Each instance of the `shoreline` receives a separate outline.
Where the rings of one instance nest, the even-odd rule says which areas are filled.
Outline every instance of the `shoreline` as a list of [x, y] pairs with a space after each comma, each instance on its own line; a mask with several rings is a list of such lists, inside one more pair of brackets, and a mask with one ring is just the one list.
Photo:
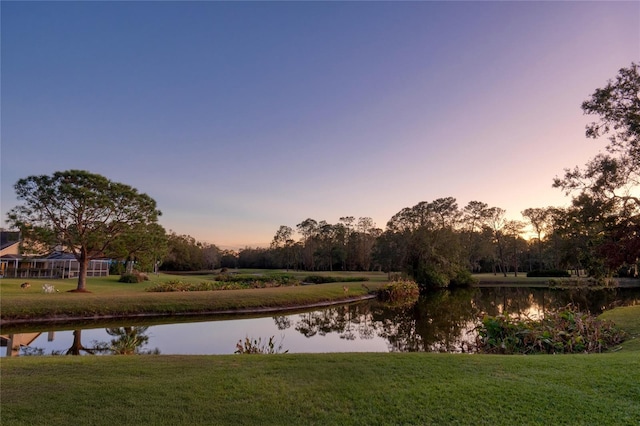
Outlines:
[[267, 313], [287, 312], [312, 308], [346, 304], [367, 300], [376, 299], [375, 293], [361, 296], [351, 297], [346, 299], [325, 301], [293, 306], [279, 306], [255, 308], [242, 308], [222, 310], [182, 312], [160, 313], [117, 314], [109, 315], [79, 316], [62, 316], [12, 319], [6, 320], [0, 319], [0, 327], [24, 325], [35, 325], [78, 322], [85, 321], [123, 319], [137, 319], [144, 318], [149, 319], [176, 316], [187, 317], [206, 316], [241, 315]]
[[[377, 295], [369, 293], [350, 297], [289, 305], [272, 302], [272, 306], [266, 306], [227, 308], [223, 307], [208, 309], [204, 306], [192, 309], [184, 305], [179, 309], [172, 311], [144, 312], [143, 308], [136, 312], [100, 313], [84, 315], [80, 314], [75, 315], [71, 312], [67, 314], [58, 314], [17, 318], [0, 318], [0, 327], [3, 331], [7, 328], [27, 326], [31, 325], [36, 326], [49, 324], [54, 325], [82, 322], [136, 319], [159, 319], [173, 317], [196, 317], [203, 316], [214, 317], [251, 315], [268, 313], [289, 312], [313, 308], [346, 304], [375, 299]], [[564, 284], [561, 279], [557, 282], [549, 282], [554, 279], [524, 282], [525, 277], [496, 277], [496, 279], [483, 279], [469, 288], [530, 288], [556, 290], [591, 290], [640, 288], [640, 279], [615, 279], [615, 286], [591, 285], [586, 280], [579, 284], [574, 281]]]

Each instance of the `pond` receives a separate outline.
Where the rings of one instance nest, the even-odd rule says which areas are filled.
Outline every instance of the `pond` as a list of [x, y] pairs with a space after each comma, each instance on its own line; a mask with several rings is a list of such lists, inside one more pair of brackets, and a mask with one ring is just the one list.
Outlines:
[[640, 304], [640, 288], [627, 288], [592, 290], [561, 290], [534, 288], [486, 287], [435, 291], [409, 306], [392, 308], [375, 300], [265, 317], [202, 318], [174, 317], [149, 321], [93, 322], [89, 324], [11, 329], [7, 335], [3, 329], [1, 356], [137, 353], [184, 354], [234, 354], [238, 343], [248, 338], [257, 346], [266, 347], [272, 336], [275, 351], [294, 353], [422, 351], [429, 352], [471, 352], [476, 336], [474, 329], [484, 314], [495, 316], [503, 313], [540, 317], [546, 311], [571, 304], [595, 314], [614, 307]]

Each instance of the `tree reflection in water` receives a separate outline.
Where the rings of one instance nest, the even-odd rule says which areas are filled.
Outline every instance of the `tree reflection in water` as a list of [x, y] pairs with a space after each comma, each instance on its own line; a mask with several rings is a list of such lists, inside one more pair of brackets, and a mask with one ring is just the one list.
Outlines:
[[[122, 355], [145, 354], [160, 354], [159, 349], [148, 350], [141, 348], [148, 343], [149, 337], [146, 333], [149, 327], [148, 326], [142, 327], [131, 326], [127, 327], [115, 327], [106, 329], [107, 334], [114, 337], [110, 342], [98, 341], [92, 341], [90, 346], [85, 346], [82, 342], [82, 329], [77, 329], [73, 331], [73, 341], [70, 347], [65, 351], [52, 351], [50, 355], [72, 355], [77, 356], [85, 354], [94, 355], [105, 354]], [[44, 350], [37, 348], [23, 348], [23, 355], [44, 355]]]
[[[330, 333], [337, 333], [341, 339], [350, 340], [355, 340], [358, 336], [362, 339], [371, 339], [375, 334], [375, 327], [368, 304], [356, 304], [328, 308], [321, 311], [317, 311], [300, 314], [295, 324], [295, 330], [309, 338], [316, 335], [325, 336]], [[278, 316], [273, 318], [277, 326], [281, 321]]]
[[472, 296], [476, 289], [452, 290], [438, 290], [422, 297], [411, 307], [393, 310], [381, 308], [374, 311], [374, 320], [382, 325], [379, 335], [389, 340], [389, 347], [390, 351], [413, 352], [417, 351], [432, 352], [465, 352], [470, 350], [470, 344], [476, 340], [470, 333], [475, 326], [478, 315], [478, 309], [474, 306]]
[[106, 330], [109, 335], [116, 338], [111, 340], [111, 341], [108, 349], [114, 354], [126, 355], [139, 354], [159, 354], [160, 352], [157, 348], [153, 350], [148, 350], [141, 348], [148, 343], [149, 337], [146, 333], [149, 327], [145, 326], [146, 327], [130, 327], [108, 328]]
[[[317, 335], [324, 336], [330, 333], [337, 333], [343, 340], [371, 339], [377, 336], [386, 340], [389, 351], [404, 352], [422, 351], [427, 352], [471, 352], [475, 346], [475, 329], [484, 315], [496, 316], [502, 314], [535, 318], [544, 315], [545, 310], [560, 308], [572, 304], [597, 315], [605, 308], [609, 309], [620, 304], [640, 303], [640, 290], [622, 291], [618, 289], [590, 290], [560, 290], [533, 288], [496, 287], [492, 288], [472, 288], [449, 290], [436, 290], [420, 297], [416, 304], [400, 307], [394, 307], [377, 301], [329, 308], [324, 310], [300, 314], [295, 322], [295, 330], [309, 338]], [[273, 317], [279, 329], [287, 317]], [[285, 328], [292, 326], [289, 320]]]
[[[562, 308], [570, 304], [596, 315], [615, 306], [640, 304], [640, 288], [598, 289], [557, 289], [496, 287], [492, 288], [474, 288], [434, 291], [420, 297], [416, 303], [403, 307], [392, 307], [377, 301], [368, 301], [347, 305], [335, 306], [295, 315], [282, 315], [272, 317], [276, 327], [282, 333], [298, 333], [306, 337], [294, 336], [302, 340], [313, 337], [317, 339], [331, 334], [333, 338], [322, 340], [323, 350], [328, 352], [355, 349], [362, 347], [394, 351], [467, 352], [474, 346], [476, 336], [474, 329], [484, 315], [494, 316], [506, 313], [513, 316], [524, 315], [534, 318], [541, 316], [545, 310]], [[177, 353], [183, 353], [185, 347], [193, 343], [202, 332], [203, 324], [194, 324], [192, 329], [187, 323], [180, 335], [171, 334], [167, 343], [163, 346], [162, 331], [158, 327], [150, 340], [147, 326], [135, 326], [125, 323], [120, 327], [106, 328], [107, 338], [102, 333], [99, 341], [83, 344], [81, 330], [68, 331], [73, 333], [73, 341], [70, 345], [67, 340], [50, 353], [59, 355], [110, 354], [136, 354], [159, 353], [158, 349], [146, 350], [149, 341], [157, 338], [164, 352], [173, 353], [172, 346], [181, 346]], [[34, 346], [20, 348], [22, 355], [45, 355], [45, 350]], [[208, 326], [216, 330], [224, 330], [227, 325], [224, 320]], [[206, 348], [204, 353], [225, 353], [224, 350]], [[370, 340], [371, 345], [358, 346], [357, 341]], [[11, 340], [20, 341], [17, 333]], [[30, 343], [37, 337], [30, 336]], [[237, 327], [231, 322], [230, 327]]]
[[273, 317], [276, 326], [277, 326], [278, 330], [285, 330], [291, 327], [291, 320], [289, 317], [285, 316], [277, 316]]

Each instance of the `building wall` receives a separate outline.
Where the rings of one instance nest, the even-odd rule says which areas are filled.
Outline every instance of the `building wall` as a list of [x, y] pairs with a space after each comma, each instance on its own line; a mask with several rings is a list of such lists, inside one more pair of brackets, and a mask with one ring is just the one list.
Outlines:
[[4, 248], [0, 249], [0, 256], [7, 255], [16, 255], [20, 254], [19, 251], [19, 242], [16, 242]]

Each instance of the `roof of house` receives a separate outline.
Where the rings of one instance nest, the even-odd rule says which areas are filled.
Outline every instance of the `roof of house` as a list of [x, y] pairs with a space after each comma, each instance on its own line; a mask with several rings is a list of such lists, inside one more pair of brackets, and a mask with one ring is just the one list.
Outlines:
[[13, 259], [22, 259], [22, 256], [17, 254], [5, 254], [1, 256], [0, 255], [0, 259], [6, 259], [4, 260]]
[[0, 231], [0, 250], [4, 249], [20, 242], [20, 231]]
[[73, 253], [68, 253], [57, 251], [55, 251], [46, 256], [44, 256], [45, 259], [58, 260], [76, 260], [76, 258]]

